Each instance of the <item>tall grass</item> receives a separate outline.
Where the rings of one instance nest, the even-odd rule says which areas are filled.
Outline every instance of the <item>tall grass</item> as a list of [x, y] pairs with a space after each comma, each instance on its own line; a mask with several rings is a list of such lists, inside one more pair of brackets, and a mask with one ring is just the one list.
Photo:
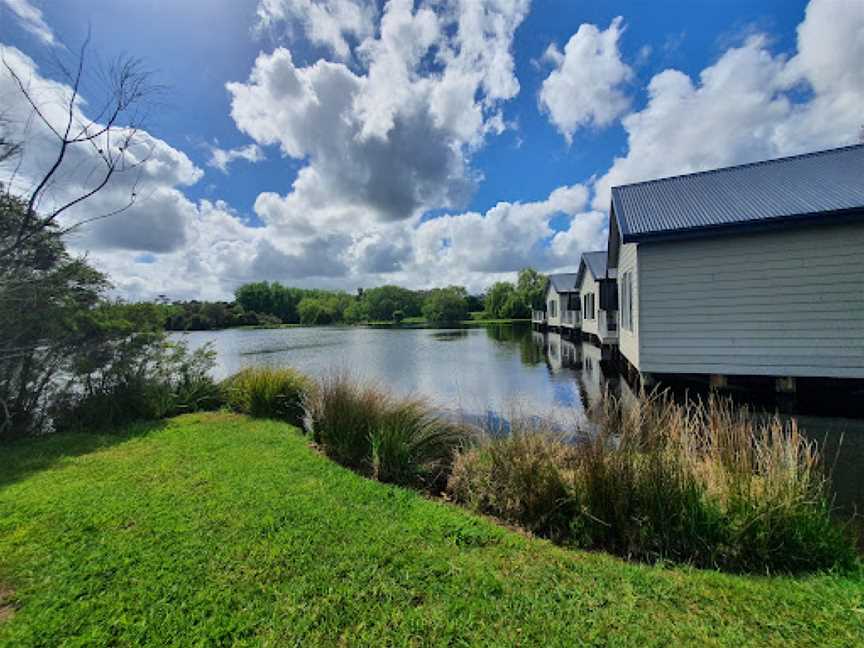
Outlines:
[[334, 460], [380, 481], [439, 491], [445, 486], [455, 452], [469, 440], [471, 434], [467, 427], [449, 421], [422, 399], [395, 397], [373, 384], [356, 381], [343, 374], [334, 374], [320, 381], [314, 396], [307, 401], [307, 427], [314, 441]]
[[736, 571], [797, 571], [851, 566], [855, 561], [854, 543], [832, 519], [826, 478], [815, 444], [802, 436], [795, 422], [784, 423], [776, 418], [758, 421], [748, 410], [711, 396], [707, 401], [680, 405], [666, 395], [642, 396], [638, 406], [624, 410], [616, 400], [608, 397], [591, 412], [592, 429], [579, 431], [579, 442], [567, 444], [554, 434], [538, 432], [536, 423], [515, 420], [511, 436], [490, 438], [480, 446], [458, 454], [447, 489], [456, 500], [556, 539], [586, 547], [605, 549], [623, 556], [647, 560], [671, 560]]
[[304, 403], [314, 390], [315, 384], [313, 380], [293, 369], [288, 368], [272, 369], [259, 367], [242, 370], [223, 381], [222, 389], [226, 403], [234, 410], [254, 417], [280, 419], [296, 425], [302, 424], [305, 412]]

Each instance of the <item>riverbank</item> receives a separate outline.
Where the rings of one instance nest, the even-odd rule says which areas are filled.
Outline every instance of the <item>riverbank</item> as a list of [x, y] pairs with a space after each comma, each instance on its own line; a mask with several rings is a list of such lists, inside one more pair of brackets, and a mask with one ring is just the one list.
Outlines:
[[303, 328], [330, 328], [342, 326], [361, 327], [365, 326], [377, 328], [406, 328], [410, 329], [466, 327], [476, 326], [522, 324], [530, 323], [530, 319], [513, 319], [485, 318], [472, 313], [472, 317], [453, 324], [447, 325], [432, 323], [422, 317], [414, 317], [406, 318], [397, 323], [392, 321], [368, 321], [353, 323], [340, 323], [321, 325], [309, 325], [297, 323], [262, 324], [233, 326], [221, 328], [201, 329], [190, 329], [180, 330], [166, 329], [170, 332], [177, 333], [197, 331], [246, 330], [261, 330]]
[[49, 643], [148, 645], [215, 643], [285, 644], [562, 645], [592, 644], [643, 645], [856, 645], [864, 635], [862, 576], [750, 577], [686, 568], [632, 564], [604, 554], [569, 550], [506, 530], [488, 520], [414, 492], [364, 479], [317, 454], [299, 432], [287, 424], [216, 413], [188, 415], [158, 423], [138, 424], [109, 435], [75, 434], [28, 440], [6, 448], [0, 463], [0, 645], [26, 646]]

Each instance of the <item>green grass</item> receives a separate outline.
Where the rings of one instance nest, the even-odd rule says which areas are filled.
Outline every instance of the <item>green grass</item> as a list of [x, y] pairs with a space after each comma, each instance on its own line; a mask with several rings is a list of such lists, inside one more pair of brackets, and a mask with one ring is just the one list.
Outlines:
[[220, 413], [187, 415], [161, 423], [135, 425], [118, 435], [64, 435], [27, 441], [1, 448], [0, 478], [0, 611], [10, 604], [0, 618], [0, 646], [63, 645], [443, 645], [827, 645], [850, 646], [864, 642], [864, 578], [823, 575], [800, 578], [741, 577], [691, 569], [631, 564], [604, 554], [571, 551], [513, 533], [462, 510], [406, 490], [367, 480], [316, 454], [290, 425]]

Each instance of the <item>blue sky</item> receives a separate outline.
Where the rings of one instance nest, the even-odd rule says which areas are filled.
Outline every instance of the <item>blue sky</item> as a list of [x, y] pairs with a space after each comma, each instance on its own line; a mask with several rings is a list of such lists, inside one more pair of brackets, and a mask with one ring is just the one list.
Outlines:
[[[457, 0], [374, 4], [350, 0], [151, 0], [145, 3], [120, 0], [0, 0], [0, 42], [31, 59], [32, 73], [51, 80], [54, 56], [65, 60], [92, 28], [91, 56], [108, 60], [122, 53], [142, 58], [167, 90], [165, 103], [147, 123], [148, 134], [164, 143], [177, 173], [153, 180], [154, 193], [168, 201], [140, 207], [133, 224], [106, 226], [75, 242], [111, 273], [120, 293], [136, 299], [157, 291], [180, 296], [225, 296], [244, 279], [276, 279], [295, 284], [352, 288], [382, 282], [429, 285], [454, 281], [479, 289], [529, 263], [550, 271], [575, 266], [579, 253], [603, 242], [606, 192], [611, 184], [850, 143], [857, 137], [854, 103], [864, 96], [864, 82], [855, 60], [864, 45], [864, 4], [856, 0], [714, 0], [489, 2], [481, 18], [488, 31], [473, 43], [478, 19]], [[288, 80], [301, 77], [317, 103], [314, 111], [294, 107], [309, 98], [301, 95], [280, 102], [271, 86], [278, 70]], [[214, 147], [227, 151], [256, 146], [255, 162], [237, 159], [221, 170], [210, 165]], [[343, 90], [332, 90], [318, 73], [326, 60], [340, 76]], [[357, 122], [339, 138], [345, 119], [323, 117], [336, 104]], [[383, 20], [388, 16], [412, 37], [386, 36]], [[853, 41], [845, 53], [830, 52], [833, 42]], [[459, 57], [471, 49], [497, 56]], [[266, 82], [252, 80], [259, 54], [260, 71]], [[340, 92], [354, 92], [348, 106]], [[310, 177], [295, 185], [302, 169]], [[140, 244], [131, 232], [141, 226]]]

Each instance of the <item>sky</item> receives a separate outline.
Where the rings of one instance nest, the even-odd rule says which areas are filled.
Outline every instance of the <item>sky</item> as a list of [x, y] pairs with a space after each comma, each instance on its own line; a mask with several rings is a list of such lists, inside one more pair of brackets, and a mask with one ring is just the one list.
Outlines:
[[[134, 187], [136, 204], [119, 214], [81, 227], [69, 238], [68, 245], [110, 275], [116, 295], [135, 301], [163, 294], [173, 299], [228, 299], [239, 284], [269, 279], [292, 285], [350, 290], [388, 283], [420, 288], [459, 284], [477, 292], [529, 265], [546, 272], [576, 270], [582, 252], [606, 247], [610, 186], [856, 143], [864, 125], [864, 0], [621, 0], [377, 0], [0, 0], [0, 43], [3, 59], [26, 83], [50, 123], [61, 124], [70, 87], [60, 65], [71, 66], [90, 29], [85, 81], [74, 119], [97, 119], [104, 89], [96, 72], [121, 55], [137, 57], [162, 89], [128, 152], [142, 162], [136, 173], [116, 176], [100, 194], [64, 214], [64, 224], [74, 224], [125, 205]], [[23, 157], [0, 168], [0, 180], [25, 195], [56, 156], [56, 139], [29, 108], [4, 65], [0, 70], [0, 115], [25, 145]], [[69, 154], [48, 200], [61, 201], [92, 186], [95, 153], [81, 146]]]

